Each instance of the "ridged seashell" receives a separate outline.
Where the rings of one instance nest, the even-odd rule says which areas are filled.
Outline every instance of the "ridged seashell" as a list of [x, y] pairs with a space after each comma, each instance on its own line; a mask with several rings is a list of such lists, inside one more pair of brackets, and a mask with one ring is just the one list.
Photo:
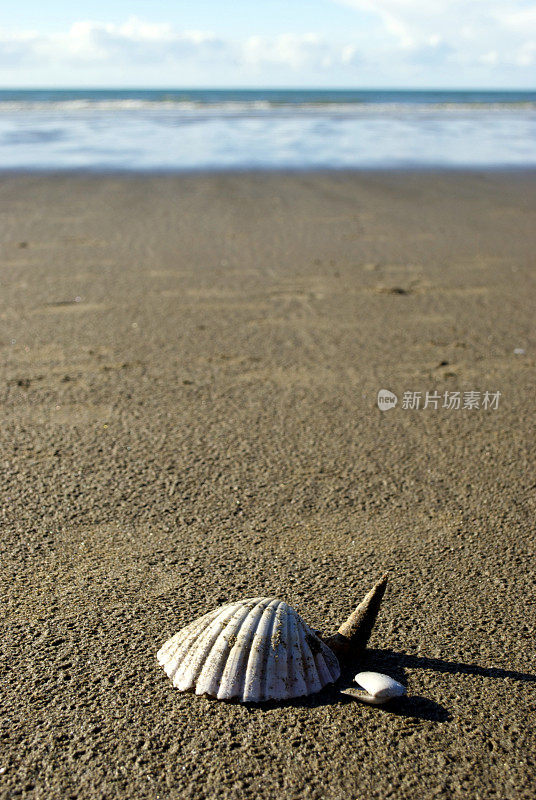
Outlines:
[[164, 644], [157, 654], [158, 660], [179, 691], [192, 691], [225, 700], [237, 699], [243, 702], [259, 702], [271, 700], [285, 700], [313, 694], [339, 678], [340, 668], [337, 658], [330, 648], [311, 630], [292, 607], [279, 599], [270, 597], [249, 599], [222, 606], [187, 625]]
[[389, 676], [375, 672], [365, 671], [359, 673], [355, 676], [354, 680], [363, 691], [358, 693], [352, 691], [352, 696], [366, 703], [373, 704], [382, 704], [393, 698], [400, 697], [406, 694], [406, 688], [400, 683]]

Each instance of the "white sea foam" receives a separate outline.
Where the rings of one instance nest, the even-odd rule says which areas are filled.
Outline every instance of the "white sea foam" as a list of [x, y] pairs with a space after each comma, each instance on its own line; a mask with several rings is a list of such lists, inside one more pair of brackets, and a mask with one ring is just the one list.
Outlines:
[[463, 97], [463, 102], [450, 92], [424, 98], [417, 93], [411, 102], [393, 93], [379, 93], [373, 102], [365, 92], [359, 99], [342, 97], [340, 93], [230, 93], [218, 92], [173, 94], [142, 92], [130, 97], [122, 93], [4, 93], [0, 93], [0, 167], [6, 169], [99, 169], [166, 170], [270, 168], [360, 168], [423, 167], [536, 166], [536, 105], [530, 93], [504, 101], [501, 96]]
[[207, 116], [220, 116], [242, 114], [246, 116], [258, 114], [292, 116], [301, 114], [359, 116], [374, 114], [379, 116], [400, 115], [413, 115], [458, 114], [474, 115], [480, 113], [516, 114], [523, 111], [536, 113], [536, 103], [528, 101], [513, 103], [453, 102], [431, 103], [414, 103], [318, 102], [287, 103], [274, 101], [237, 101], [211, 102], [187, 100], [169, 100], [115, 99], [105, 100], [87, 99], [48, 101], [13, 101], [0, 99], [0, 114], [27, 113], [52, 113], [64, 114], [80, 112], [96, 113], [101, 112], [134, 112], [147, 111], [152, 112], [165, 111], [188, 114], [193, 112]]

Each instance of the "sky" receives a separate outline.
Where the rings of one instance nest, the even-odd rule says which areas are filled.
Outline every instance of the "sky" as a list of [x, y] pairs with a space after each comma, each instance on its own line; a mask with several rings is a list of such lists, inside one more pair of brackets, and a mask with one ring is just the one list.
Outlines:
[[69, 0], [24, 0], [3, 3], [0, 12], [0, 88], [99, 88], [307, 87], [312, 88], [536, 88], [536, 3], [532, 0], [291, 0], [196, 0], [192, 2], [161, 0], [91, 0], [79, 5]]

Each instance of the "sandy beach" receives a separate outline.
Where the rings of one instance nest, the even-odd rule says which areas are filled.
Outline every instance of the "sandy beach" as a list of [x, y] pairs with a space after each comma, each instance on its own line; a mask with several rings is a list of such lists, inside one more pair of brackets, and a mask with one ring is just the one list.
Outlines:
[[[536, 781], [534, 718], [536, 694], [534, 555], [536, 173], [450, 172], [156, 175], [152, 176], [12, 174], [0, 181], [1, 547], [3, 586], [0, 798], [168, 798], [175, 800], [317, 800], [451, 798], [518, 800], [533, 798]], [[390, 674], [407, 685], [409, 697], [379, 709], [341, 697], [336, 687], [289, 705], [241, 706], [178, 693], [155, 660], [157, 650], [179, 627], [228, 600], [275, 594], [293, 605], [312, 627], [331, 634], [384, 570], [391, 578], [363, 667]], [[381, 412], [376, 398], [382, 388], [397, 394], [397, 407]]]

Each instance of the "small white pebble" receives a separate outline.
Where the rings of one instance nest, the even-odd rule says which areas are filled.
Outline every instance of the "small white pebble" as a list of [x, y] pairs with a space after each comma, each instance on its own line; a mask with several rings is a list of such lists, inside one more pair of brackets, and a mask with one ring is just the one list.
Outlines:
[[382, 704], [393, 698], [400, 697], [406, 694], [406, 688], [400, 683], [389, 676], [379, 673], [367, 671], [356, 674], [354, 680], [360, 688], [364, 690], [364, 694], [355, 695], [359, 700], [371, 704]]
[[519, 355], [525, 355], [525, 349], [521, 348], [515, 348], [513, 352], [514, 354]]

